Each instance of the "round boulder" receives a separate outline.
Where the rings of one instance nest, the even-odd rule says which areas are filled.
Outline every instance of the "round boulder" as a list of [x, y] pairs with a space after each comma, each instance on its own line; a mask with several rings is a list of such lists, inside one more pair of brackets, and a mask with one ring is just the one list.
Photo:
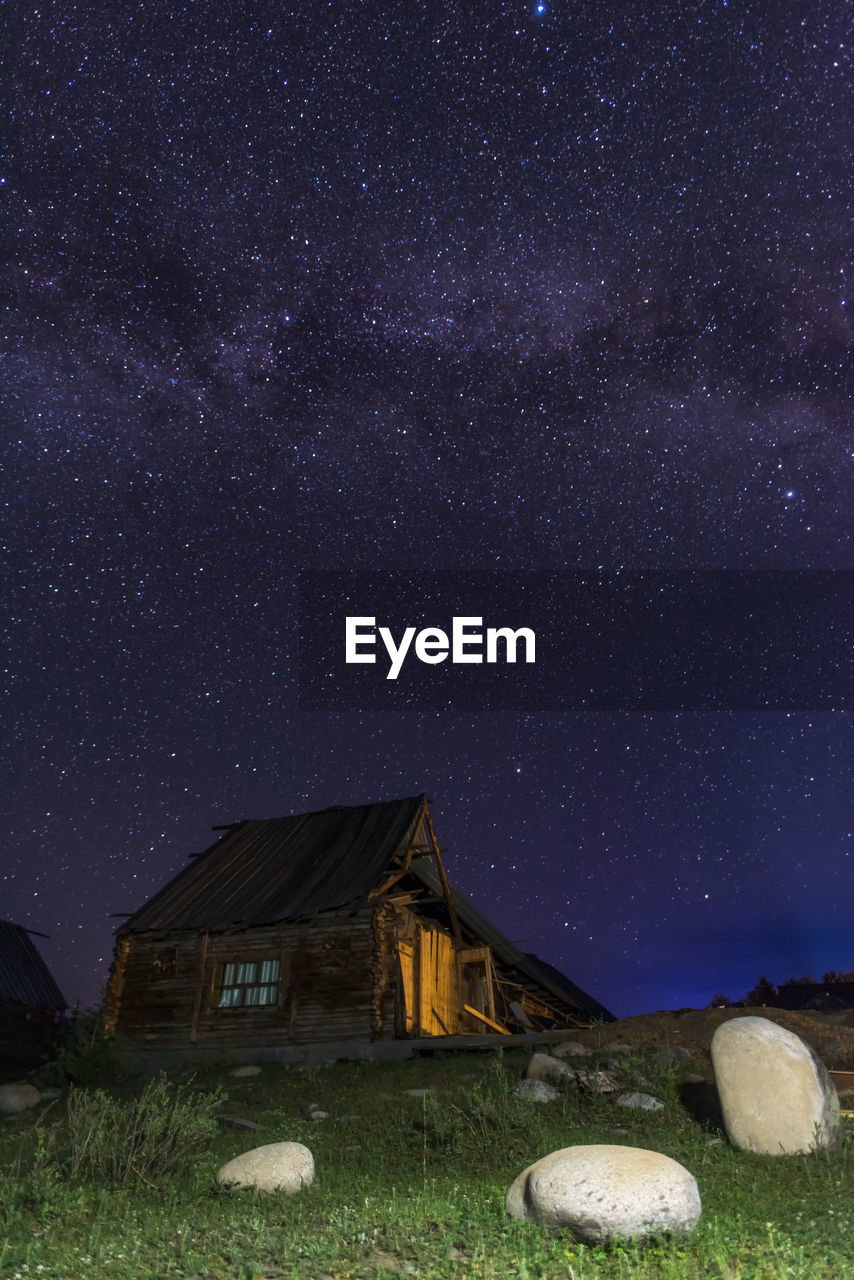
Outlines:
[[560, 1096], [558, 1090], [552, 1085], [544, 1081], [525, 1079], [518, 1084], [514, 1092], [516, 1097], [532, 1102], [545, 1103], [555, 1100]]
[[564, 1081], [572, 1083], [576, 1078], [575, 1071], [564, 1061], [543, 1052], [535, 1052], [529, 1062], [526, 1071], [527, 1080], [560, 1082]]
[[592, 1056], [592, 1050], [579, 1042], [570, 1040], [562, 1043], [551, 1048], [550, 1052], [552, 1056], [560, 1059], [568, 1057], [585, 1057]]
[[38, 1089], [25, 1082], [0, 1085], [0, 1113], [11, 1114], [18, 1113], [31, 1108], [40, 1101], [41, 1095]]
[[712, 1060], [726, 1133], [734, 1146], [757, 1153], [774, 1155], [801, 1154], [834, 1145], [838, 1141], [840, 1112], [838, 1095], [823, 1063], [808, 1045], [790, 1031], [763, 1017], [736, 1017], [720, 1025], [711, 1042]]
[[683, 1237], [691, 1232], [701, 1216], [701, 1203], [696, 1181], [686, 1169], [671, 1158], [650, 1150], [614, 1145], [588, 1145], [565, 1148], [548, 1155], [525, 1169], [516, 1179], [507, 1193], [506, 1209], [515, 1218], [530, 1219], [553, 1231], [568, 1229], [577, 1240], [591, 1245], [618, 1239], [642, 1238], [667, 1232]]
[[617, 1105], [627, 1108], [654, 1111], [664, 1109], [665, 1105], [660, 1099], [643, 1092], [632, 1091], [623, 1094], [617, 1100]]
[[242, 1188], [254, 1188], [264, 1192], [281, 1191], [291, 1194], [310, 1186], [314, 1178], [314, 1162], [312, 1154], [304, 1145], [293, 1142], [280, 1142], [266, 1145], [252, 1149], [236, 1157], [223, 1166], [217, 1174], [218, 1185]]

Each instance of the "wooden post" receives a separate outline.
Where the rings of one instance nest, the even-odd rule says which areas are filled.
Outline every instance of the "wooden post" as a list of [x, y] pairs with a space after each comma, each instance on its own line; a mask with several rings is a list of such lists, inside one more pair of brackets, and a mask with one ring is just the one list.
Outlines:
[[204, 932], [202, 940], [200, 964], [198, 973], [197, 986], [194, 1000], [189, 1037], [191, 1042], [196, 1042], [198, 1034], [198, 1025], [203, 994], [208, 937], [208, 933]]
[[462, 936], [448, 881], [436, 838], [428, 805], [425, 799], [424, 806], [424, 816], [430, 837], [444, 895], [450, 918], [455, 942], [458, 946], [462, 944]]

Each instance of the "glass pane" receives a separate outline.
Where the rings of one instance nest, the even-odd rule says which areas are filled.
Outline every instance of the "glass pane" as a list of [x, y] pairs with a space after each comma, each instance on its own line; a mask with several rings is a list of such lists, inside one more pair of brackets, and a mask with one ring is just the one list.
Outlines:
[[235, 965], [232, 963], [228, 963], [224, 966], [223, 977], [223, 986], [231, 986], [234, 982], [234, 977]]
[[255, 962], [247, 962], [239, 965], [237, 980], [237, 984], [249, 984], [256, 981], [256, 972], [257, 966]]
[[278, 959], [273, 960], [266, 960], [261, 963], [261, 970], [259, 979], [261, 983], [268, 983], [278, 981], [280, 963]]
[[261, 1003], [266, 1004], [272, 1004], [276, 1002], [276, 986], [266, 986], [261, 988]]
[[245, 1005], [257, 1005], [259, 1002], [259, 996], [260, 988], [256, 987], [245, 988]]

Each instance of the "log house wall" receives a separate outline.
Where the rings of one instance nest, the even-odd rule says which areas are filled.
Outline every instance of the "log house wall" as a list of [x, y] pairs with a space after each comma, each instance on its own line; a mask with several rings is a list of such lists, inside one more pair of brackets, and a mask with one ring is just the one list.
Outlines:
[[[201, 999], [195, 1009], [204, 933], [184, 931], [155, 935], [129, 935], [120, 974], [114, 974], [108, 998], [115, 1029], [129, 1040], [148, 1047], [185, 1047], [192, 1043], [207, 1047], [270, 1045], [356, 1039], [369, 1040], [378, 1033], [393, 1035], [393, 1026], [379, 1027], [375, 1024], [386, 1012], [385, 990], [378, 992], [377, 982], [383, 968], [377, 952], [377, 935], [387, 932], [387, 921], [377, 926], [374, 906], [324, 913], [308, 921], [208, 932]], [[225, 962], [267, 959], [280, 959], [279, 993], [276, 1005], [217, 1009], [216, 978]]]

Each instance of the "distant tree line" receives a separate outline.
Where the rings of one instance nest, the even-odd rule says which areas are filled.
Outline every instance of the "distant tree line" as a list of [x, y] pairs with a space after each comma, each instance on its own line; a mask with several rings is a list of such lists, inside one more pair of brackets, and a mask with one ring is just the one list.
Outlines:
[[711, 1000], [708, 1007], [730, 1007], [734, 1005], [759, 1006], [772, 1006], [777, 1003], [780, 989], [788, 986], [813, 985], [826, 985], [854, 982], [854, 970], [842, 971], [831, 970], [824, 973], [820, 980], [812, 976], [791, 977], [777, 987], [763, 974], [754, 987], [740, 1000], [733, 1000], [721, 993], [716, 994]]

